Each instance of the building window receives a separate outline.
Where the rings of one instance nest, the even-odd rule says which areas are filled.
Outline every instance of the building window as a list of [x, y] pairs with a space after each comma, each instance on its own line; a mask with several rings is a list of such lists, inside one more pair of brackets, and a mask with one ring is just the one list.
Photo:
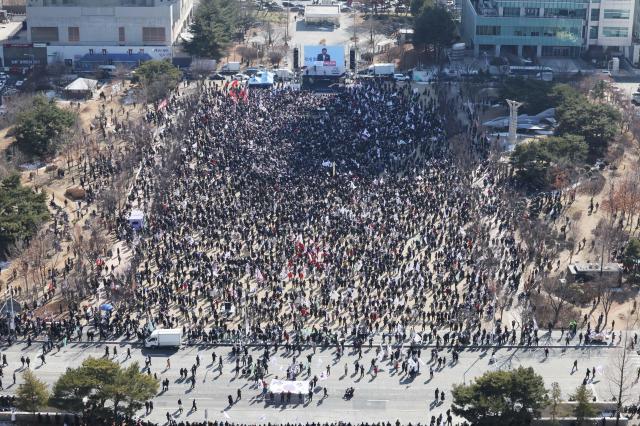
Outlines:
[[125, 27], [119, 27], [118, 31], [119, 35], [119, 41], [120, 43], [124, 43], [125, 41]]
[[520, 8], [518, 7], [504, 7], [503, 10], [503, 16], [507, 17], [513, 17], [520, 16]]
[[591, 17], [591, 21], [599, 21], [600, 9], [598, 8], [596, 9], [591, 9], [590, 15]]
[[604, 12], [604, 18], [607, 19], [629, 19], [630, 14], [629, 10], [613, 9], [605, 9]]
[[128, 49], [128, 54], [131, 55], [133, 54], [133, 49]]
[[591, 26], [589, 30], [589, 38], [592, 39], [597, 39], [598, 37], [598, 26]]
[[525, 16], [531, 17], [535, 17], [539, 16], [539, 8], [525, 8]]
[[89, 51], [89, 55], [94, 55], [94, 49], [90, 48]]
[[107, 49], [101, 49], [102, 55], [107, 55]]
[[79, 42], [80, 40], [80, 34], [79, 27], [68, 27], [68, 41], [71, 42]]
[[31, 37], [33, 42], [52, 42], [59, 41], [58, 27], [31, 27]]
[[147, 44], [148, 43], [154, 44], [163, 43], [166, 41], [165, 32], [165, 27], [143, 27], [143, 43]]
[[624, 27], [603, 27], [603, 36], [606, 37], [627, 38], [628, 34], [628, 28]]
[[484, 35], [493, 36], [500, 35], [500, 27], [498, 26], [492, 26], [480, 25], [476, 27], [476, 35]]

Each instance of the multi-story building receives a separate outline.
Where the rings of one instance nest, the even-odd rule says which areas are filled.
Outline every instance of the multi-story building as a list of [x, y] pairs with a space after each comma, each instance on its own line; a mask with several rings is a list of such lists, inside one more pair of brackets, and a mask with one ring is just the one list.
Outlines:
[[634, 25], [635, 0], [462, 0], [462, 31], [465, 42], [472, 45], [476, 54], [483, 52], [493, 55], [499, 55], [506, 52], [530, 58], [545, 56], [552, 56], [576, 57], [588, 49], [600, 50], [613, 54], [632, 56], [632, 36]]
[[27, 17], [27, 34], [28, 42], [38, 46], [47, 45], [48, 62], [63, 61], [68, 65], [78, 66], [78, 61], [87, 64], [118, 62], [134, 62], [138, 59], [172, 58], [174, 45], [190, 19], [194, 0], [28, 0], [26, 9]]

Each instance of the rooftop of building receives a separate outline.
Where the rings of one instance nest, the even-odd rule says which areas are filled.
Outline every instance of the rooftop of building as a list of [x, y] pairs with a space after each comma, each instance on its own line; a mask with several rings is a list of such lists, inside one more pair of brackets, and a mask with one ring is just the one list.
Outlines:
[[23, 23], [22, 20], [18, 20], [0, 24], [0, 42], [11, 42], [20, 31]]
[[176, 0], [27, 0], [27, 6], [30, 7], [108, 7], [154, 7], [172, 3]]
[[573, 274], [598, 273], [602, 270], [603, 273], [622, 273], [622, 268], [619, 264], [615, 263], [604, 263], [602, 266], [598, 263], [573, 263], [568, 266], [569, 272]]
[[[499, 8], [550, 8], [567, 11], [567, 16], [553, 16], [558, 17], [572, 18], [571, 11], [575, 9], [584, 8], [592, 1], [596, 0], [570, 0], [566, 1], [556, 0], [470, 0], [477, 14], [483, 16], [499, 16]], [[538, 16], [525, 16], [524, 17], [531, 18], [535, 18]]]
[[322, 16], [340, 16], [340, 5], [330, 5], [322, 4], [320, 5], [311, 5], [305, 6], [305, 17]]

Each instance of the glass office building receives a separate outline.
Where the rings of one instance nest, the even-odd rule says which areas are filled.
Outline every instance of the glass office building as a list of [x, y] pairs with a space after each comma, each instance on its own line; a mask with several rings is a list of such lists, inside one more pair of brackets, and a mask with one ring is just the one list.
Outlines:
[[538, 57], [576, 57], [586, 50], [594, 48], [628, 56], [631, 44], [635, 1], [631, 0], [608, 0], [540, 1], [518, 0], [462, 0], [462, 35], [466, 42], [473, 47], [477, 55], [485, 52], [491, 56], [508, 53], [529, 58]]

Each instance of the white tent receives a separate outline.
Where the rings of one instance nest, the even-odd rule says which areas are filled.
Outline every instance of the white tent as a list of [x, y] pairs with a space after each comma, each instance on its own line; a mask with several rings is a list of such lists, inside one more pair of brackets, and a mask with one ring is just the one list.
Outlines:
[[78, 92], [83, 92], [92, 91], [96, 89], [98, 82], [99, 81], [91, 79], [83, 78], [78, 78], [64, 88], [65, 91]]
[[64, 88], [64, 92], [68, 97], [83, 98], [87, 98], [91, 97], [94, 91], [97, 87], [98, 81], [96, 80], [84, 78], [78, 78]]
[[136, 209], [132, 209], [130, 213], [128, 219], [129, 225], [130, 225], [132, 229], [138, 230], [138, 231], [144, 227], [144, 213], [140, 210]]

